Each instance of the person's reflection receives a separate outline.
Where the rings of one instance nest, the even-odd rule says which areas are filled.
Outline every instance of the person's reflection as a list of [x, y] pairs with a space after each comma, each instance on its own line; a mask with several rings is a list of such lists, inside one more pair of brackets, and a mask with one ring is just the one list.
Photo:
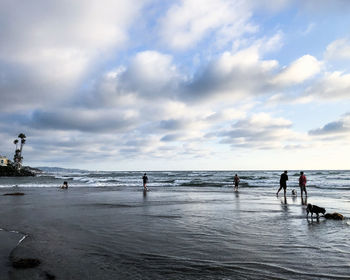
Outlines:
[[237, 191], [234, 192], [235, 197], [234, 200], [235, 202], [234, 207], [235, 207], [233, 211], [235, 212], [235, 215], [234, 216], [236, 221], [240, 219], [241, 218], [240, 215], [241, 211], [240, 210], [240, 203], [239, 192]]
[[239, 192], [237, 192], [239, 191], [235, 192], [235, 197], [238, 198], [239, 198]]
[[281, 205], [283, 205], [287, 207], [288, 203], [287, 202], [287, 198], [285, 195], [284, 197], [280, 199], [281, 203]]
[[301, 205], [307, 205], [307, 196], [303, 197], [305, 196], [301, 196]]
[[282, 212], [285, 217], [288, 217], [289, 209], [288, 203], [287, 201], [287, 197], [284, 197], [280, 199], [281, 206]]
[[284, 194], [283, 198], [280, 199], [281, 204], [284, 205], [282, 204], [286, 205], [288, 204], [287, 201], [287, 196], [285, 195]]
[[143, 195], [144, 201], [147, 197], [147, 191], [145, 188], [143, 191]]

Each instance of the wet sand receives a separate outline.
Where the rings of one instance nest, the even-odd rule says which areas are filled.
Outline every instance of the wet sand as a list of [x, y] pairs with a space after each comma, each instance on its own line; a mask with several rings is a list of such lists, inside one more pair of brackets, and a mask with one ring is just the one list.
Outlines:
[[[274, 279], [350, 279], [350, 243], [348, 239], [349, 221], [310, 220], [305, 218], [306, 213], [300, 199], [288, 197], [286, 205], [281, 196], [276, 198], [274, 189], [241, 189], [237, 194], [230, 189], [204, 188], [155, 188], [147, 193], [135, 188], [72, 188], [66, 191], [50, 188], [23, 188], [15, 191], [25, 192], [24, 196], [1, 196], [11, 189], [0, 190], [0, 227], [25, 233], [29, 236], [11, 252], [14, 258], [36, 258], [42, 262], [36, 268], [22, 269], [12, 268], [5, 256], [18, 241], [18, 236], [7, 236], [0, 250], [2, 258], [1, 279]], [[346, 200], [324, 196], [321, 192], [308, 197], [312, 202], [333, 210], [342, 209], [342, 214], [349, 217], [350, 211]]]
[[9, 257], [11, 253], [23, 236], [22, 235], [18, 233], [8, 232], [5, 230], [0, 230], [0, 241], [1, 239], [0, 248], [0, 279], [8, 279], [11, 265]]

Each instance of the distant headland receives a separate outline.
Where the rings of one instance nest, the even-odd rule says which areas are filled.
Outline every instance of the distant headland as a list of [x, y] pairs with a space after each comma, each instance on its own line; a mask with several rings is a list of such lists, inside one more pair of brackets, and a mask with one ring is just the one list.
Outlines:
[[26, 142], [26, 138], [25, 134], [21, 133], [18, 135], [18, 139], [15, 139], [13, 143], [16, 145], [15, 153], [14, 154], [13, 161], [9, 160], [7, 157], [3, 156], [0, 155], [0, 177], [14, 177], [31, 176], [35, 176], [36, 174], [41, 172], [41, 170], [27, 166], [23, 166], [22, 164], [23, 162], [23, 158], [22, 153], [23, 147]]

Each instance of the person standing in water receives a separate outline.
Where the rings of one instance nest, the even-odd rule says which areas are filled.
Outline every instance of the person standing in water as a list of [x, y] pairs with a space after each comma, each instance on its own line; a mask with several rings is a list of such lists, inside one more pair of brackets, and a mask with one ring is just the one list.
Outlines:
[[240, 179], [237, 174], [235, 174], [234, 179], [234, 186], [235, 184], [234, 190], [237, 191], [238, 191], [238, 187], [240, 180]]
[[148, 178], [146, 173], [145, 172], [142, 178], [143, 182], [143, 186], [145, 191], [148, 190], [147, 186], [146, 186], [148, 182]]
[[303, 196], [303, 192], [305, 192], [305, 196], [307, 196], [306, 186], [307, 180], [306, 176], [305, 176], [303, 171], [300, 172], [299, 183], [301, 193], [301, 197]]
[[282, 188], [284, 189], [284, 195], [286, 198], [286, 192], [287, 184], [286, 182], [288, 181], [288, 177], [287, 173], [289, 172], [285, 171], [283, 171], [285, 172], [281, 174], [280, 179], [280, 187], [277, 192], [276, 195], [277, 197], [279, 193]]

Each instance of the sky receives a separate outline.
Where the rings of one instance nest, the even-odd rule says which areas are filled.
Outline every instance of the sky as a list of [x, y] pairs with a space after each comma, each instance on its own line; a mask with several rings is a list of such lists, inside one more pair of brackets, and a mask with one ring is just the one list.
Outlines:
[[24, 165], [37, 166], [53, 166], [94, 170], [186, 170], [349, 169], [350, 145], [350, 1], [344, 0], [137, 0], [34, 0], [30, 1], [0, 0], [0, 154], [12, 159], [15, 148], [13, 141], [20, 132], [28, 137], [23, 149]]

